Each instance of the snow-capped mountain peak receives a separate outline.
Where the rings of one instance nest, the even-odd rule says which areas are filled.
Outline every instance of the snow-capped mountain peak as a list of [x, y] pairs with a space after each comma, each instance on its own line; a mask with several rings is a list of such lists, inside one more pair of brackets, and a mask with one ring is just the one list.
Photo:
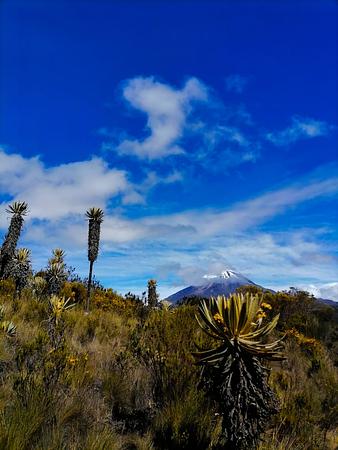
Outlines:
[[226, 279], [233, 277], [239, 278], [238, 277], [238, 276], [235, 271], [229, 270], [224, 270], [223, 272], [222, 270], [220, 277]]
[[236, 277], [237, 278], [239, 278], [238, 274], [232, 270], [230, 269], [225, 269], [227, 270], [223, 270], [219, 275], [213, 275], [207, 274], [202, 277], [206, 280], [214, 280], [217, 278], [224, 278], [224, 279]]
[[210, 274], [203, 275], [203, 279], [209, 280], [213, 280], [215, 281], [220, 278], [223, 279], [236, 278], [240, 278], [240, 275], [234, 271], [229, 269], [227, 269], [223, 271], [218, 275]]
[[211, 275], [213, 274], [204, 275], [203, 279], [203, 283], [196, 285], [192, 285], [175, 293], [168, 297], [167, 300], [175, 303], [187, 297], [199, 297], [206, 298], [215, 297], [218, 295], [228, 295], [236, 291], [240, 286], [249, 285], [254, 285], [260, 287], [241, 274], [230, 269], [226, 269], [218, 275]]

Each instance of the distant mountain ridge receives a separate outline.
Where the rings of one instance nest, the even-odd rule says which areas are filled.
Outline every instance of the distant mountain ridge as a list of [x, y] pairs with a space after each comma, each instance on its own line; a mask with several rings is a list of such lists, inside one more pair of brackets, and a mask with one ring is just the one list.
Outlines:
[[227, 296], [236, 291], [237, 288], [247, 285], [256, 286], [262, 289], [266, 289], [259, 285], [258, 285], [238, 272], [229, 269], [224, 271], [219, 275], [209, 275], [205, 276], [205, 282], [200, 285], [192, 285], [177, 292], [166, 298], [166, 300], [176, 304], [184, 298], [195, 297], [203, 297], [208, 298], [220, 295], [224, 295]]
[[332, 307], [338, 309], [338, 302], [333, 300], [320, 298], [316, 298], [317, 301], [321, 303]]

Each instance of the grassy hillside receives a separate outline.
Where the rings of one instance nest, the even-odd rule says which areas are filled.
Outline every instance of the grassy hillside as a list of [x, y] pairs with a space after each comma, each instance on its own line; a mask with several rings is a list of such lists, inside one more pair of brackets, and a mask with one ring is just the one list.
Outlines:
[[[132, 296], [124, 299], [113, 291], [96, 287], [92, 293], [91, 313], [85, 314], [86, 287], [80, 281], [64, 283], [58, 296], [72, 299], [67, 304], [76, 304], [72, 308], [49, 301], [50, 296], [39, 292], [36, 285], [23, 289], [19, 298], [16, 293], [15, 283], [9, 279], [0, 281], [0, 303], [3, 307], [0, 338], [0, 448], [17, 450], [32, 449], [188, 449], [202, 450], [220, 448], [219, 443], [221, 432], [217, 401], [211, 400], [199, 384], [200, 368], [195, 365], [192, 353], [198, 348], [213, 345], [212, 340], [199, 327], [195, 318], [196, 305], [181, 306], [172, 310], [145, 307], [140, 300]], [[266, 293], [264, 300], [272, 306], [271, 315], [280, 312], [281, 316], [273, 338], [277, 338], [286, 333], [285, 346], [286, 361], [271, 364], [269, 383], [278, 396], [280, 405], [278, 413], [264, 424], [260, 450], [293, 449], [334, 449], [338, 446], [336, 430], [338, 414], [337, 339], [338, 332], [336, 312], [330, 306], [320, 306], [306, 293], [293, 291], [289, 293]], [[7, 321], [12, 321], [16, 328], [12, 330]]]

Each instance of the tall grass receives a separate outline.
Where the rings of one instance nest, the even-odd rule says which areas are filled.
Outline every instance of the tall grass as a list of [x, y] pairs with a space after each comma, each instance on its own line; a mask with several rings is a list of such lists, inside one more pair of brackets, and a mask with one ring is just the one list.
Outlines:
[[[0, 450], [90, 449], [125, 450], [186, 449], [203, 450], [219, 448], [220, 422], [214, 406], [199, 386], [199, 372], [190, 353], [198, 346], [210, 346], [209, 338], [201, 332], [194, 318], [195, 306], [182, 306], [173, 310], [148, 309], [130, 299], [124, 306], [120, 297], [99, 289], [94, 292], [91, 313], [85, 316], [81, 299], [73, 309], [64, 312], [61, 344], [55, 348], [48, 332], [48, 303], [46, 298], [38, 298], [27, 288], [15, 308], [13, 302], [13, 288], [9, 282], [0, 282], [0, 301], [5, 307], [5, 318], [13, 321], [17, 327], [17, 334], [12, 338], [0, 333]], [[290, 333], [286, 341], [287, 362], [272, 366], [270, 384], [277, 393], [281, 403], [281, 410], [263, 437], [259, 450], [314, 449], [334, 449], [337, 423], [337, 372], [325, 343], [326, 335], [321, 341], [311, 335], [319, 328], [309, 316], [306, 327], [298, 325], [287, 306], [282, 332], [288, 328], [288, 315], [296, 332]], [[327, 329], [334, 327], [330, 321], [325, 321]]]

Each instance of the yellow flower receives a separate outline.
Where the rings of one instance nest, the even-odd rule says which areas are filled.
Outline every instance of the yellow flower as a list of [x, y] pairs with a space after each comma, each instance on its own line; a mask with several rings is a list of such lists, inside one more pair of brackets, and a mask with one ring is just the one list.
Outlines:
[[262, 317], [262, 319], [267, 317], [267, 316], [265, 312], [261, 310], [259, 310], [257, 315], [257, 319], [261, 319]]
[[261, 305], [262, 308], [271, 310], [272, 308], [272, 306], [270, 304], [263, 302]]
[[286, 334], [292, 336], [297, 337], [295, 338], [300, 338], [301, 334], [300, 336], [300, 333], [294, 328], [287, 330]]
[[79, 359], [73, 356], [69, 356], [71, 357], [68, 357], [68, 362], [69, 364], [74, 366], [77, 362], [78, 360]]
[[223, 319], [219, 313], [216, 313], [213, 317], [216, 322], [221, 324], [225, 324], [224, 323]]
[[315, 347], [319, 344], [318, 343], [317, 340], [313, 338], [309, 338], [303, 337], [300, 341], [300, 343], [306, 346]]
[[287, 331], [287, 335], [295, 337], [300, 345], [312, 347], [318, 347], [319, 343], [318, 342], [315, 338], [309, 338], [305, 336], [301, 333], [296, 330], [296, 329], [293, 328]]

